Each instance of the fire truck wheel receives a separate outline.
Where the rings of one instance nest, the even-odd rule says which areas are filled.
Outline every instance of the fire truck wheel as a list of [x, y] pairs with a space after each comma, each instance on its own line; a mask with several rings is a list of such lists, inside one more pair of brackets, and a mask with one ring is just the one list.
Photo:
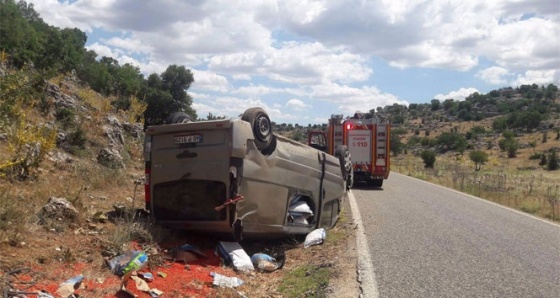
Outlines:
[[382, 188], [383, 183], [383, 179], [373, 179], [371, 183], [372, 186], [380, 188], [381, 186]]
[[353, 168], [352, 166], [350, 172], [346, 180], [347, 184], [346, 185], [346, 189], [349, 190], [353, 187], [354, 179], [354, 175]]
[[353, 184], [353, 168], [351, 160], [351, 156], [346, 145], [342, 145], [342, 146], [337, 147], [335, 151], [335, 156], [339, 158], [340, 165], [343, 176], [345, 178], [347, 185], [347, 189], [351, 188]]
[[245, 111], [242, 116], [241, 119], [250, 123], [252, 128], [255, 139], [256, 146], [261, 152], [266, 150], [271, 144], [273, 136], [271, 122], [268, 115], [263, 109], [258, 107], [253, 107], [255, 108], [250, 108]]

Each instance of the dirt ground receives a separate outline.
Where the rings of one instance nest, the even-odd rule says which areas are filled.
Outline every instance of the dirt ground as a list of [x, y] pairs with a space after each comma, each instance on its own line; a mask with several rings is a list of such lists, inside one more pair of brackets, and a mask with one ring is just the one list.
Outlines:
[[[327, 240], [321, 245], [303, 248], [303, 239], [286, 239], [279, 241], [262, 241], [242, 242], [241, 244], [248, 254], [259, 251], [273, 252], [279, 249], [285, 251], [286, 261], [283, 268], [270, 273], [259, 272], [241, 273], [221, 264], [219, 257], [213, 253], [219, 239], [210, 236], [179, 233], [170, 236], [151, 247], [134, 242], [125, 244], [128, 250], [141, 249], [158, 254], [149, 255], [150, 261], [149, 266], [139, 271], [142, 273], [151, 272], [155, 279], [148, 283], [149, 287], [163, 291], [163, 297], [238, 297], [242, 294], [246, 297], [284, 297], [279, 290], [279, 286], [287, 274], [299, 266], [310, 265], [329, 268], [332, 273], [331, 279], [323, 294], [329, 297], [359, 297], [356, 268], [357, 256], [354, 232], [349, 203], [345, 200], [341, 219], [333, 229], [327, 231]], [[108, 239], [117, 234], [123, 225], [117, 221], [109, 221], [100, 222], [90, 218], [84, 222], [54, 226], [50, 231], [41, 226], [31, 223], [26, 226], [25, 236], [17, 243], [1, 244], [0, 265], [0, 283], [4, 297], [16, 297], [7, 295], [8, 290], [18, 290], [30, 297], [36, 297], [38, 291], [44, 291], [56, 297], [61, 297], [55, 294], [61, 283], [75, 276], [83, 275], [84, 279], [80, 287], [74, 291], [80, 297], [130, 297], [118, 291], [121, 285], [121, 279], [110, 272], [106, 264], [112, 243]], [[164, 258], [163, 249], [171, 248], [185, 243], [197, 245], [209, 257], [190, 262], [186, 264]], [[230, 277], [237, 277], [244, 281], [243, 285], [234, 289], [212, 287], [211, 271]], [[151, 297], [148, 293], [137, 290], [134, 281], [128, 280], [125, 287], [139, 297]], [[96, 210], [111, 210], [111, 199], [96, 201]]]

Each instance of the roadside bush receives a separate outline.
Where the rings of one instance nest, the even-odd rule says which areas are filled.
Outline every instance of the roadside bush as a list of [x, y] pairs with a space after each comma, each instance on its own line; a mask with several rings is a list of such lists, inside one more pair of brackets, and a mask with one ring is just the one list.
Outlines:
[[434, 151], [430, 150], [425, 150], [421, 152], [421, 157], [423, 161], [425, 169], [426, 168], [433, 168], [436, 160], [436, 154]]

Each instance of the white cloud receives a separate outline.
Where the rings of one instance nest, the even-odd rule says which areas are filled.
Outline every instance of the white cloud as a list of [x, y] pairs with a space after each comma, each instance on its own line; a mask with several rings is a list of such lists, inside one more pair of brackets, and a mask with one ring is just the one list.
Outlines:
[[377, 107], [382, 107], [387, 105], [391, 105], [395, 103], [409, 105], [406, 101], [399, 100], [396, 96], [387, 93], [383, 93], [375, 87], [364, 86], [360, 88], [355, 88], [350, 86], [331, 83], [315, 86], [314, 85], [312, 95], [315, 99], [337, 104], [337, 113], [340, 112], [347, 115], [352, 114], [358, 111], [366, 112]]
[[294, 98], [287, 101], [285, 106], [290, 109], [295, 110], [301, 111], [304, 110], [311, 108], [311, 105], [306, 104], [302, 101]]
[[472, 88], [461, 88], [458, 90], [449, 92], [448, 94], [438, 94], [434, 96], [434, 99], [438, 99], [438, 100], [442, 101], [446, 99], [453, 99], [457, 101], [461, 101], [466, 99], [465, 98], [472, 94], [476, 92], [480, 92], [475, 88], [470, 87]]
[[503, 77], [510, 75], [510, 74], [507, 69], [500, 67], [493, 66], [483, 70], [480, 71], [475, 75], [480, 78], [484, 81], [491, 84], [498, 85], [502, 85], [506, 84], [507, 80]]
[[209, 61], [209, 69], [215, 71], [237, 75], [244, 73], [251, 75], [265, 76], [275, 81], [302, 84], [314, 84], [326, 81], [355, 82], [367, 80], [373, 71], [365, 65], [366, 59], [358, 55], [352, 54], [341, 48], [327, 48], [319, 43], [308, 43], [286, 42], [279, 48], [270, 47], [260, 53], [250, 52], [230, 54], [218, 54], [211, 57]]
[[114, 37], [107, 40], [103, 40], [104, 44], [116, 48], [121, 49], [129, 53], [148, 54], [154, 51], [153, 46], [144, 44], [140, 39], [134, 38], [120, 38]]
[[555, 68], [557, 69], [560, 64], [560, 39], [556, 38], [549, 38], [552, 36], [560, 36], [560, 24], [552, 22], [548, 20], [534, 18], [526, 20], [504, 24], [497, 27], [492, 31], [489, 41], [482, 45], [487, 56], [495, 60], [497, 64], [512, 70], [523, 71], [524, 69], [537, 70], [547, 70]]
[[268, 94], [282, 92], [281, 90], [277, 88], [273, 88], [269, 86], [261, 85], [251, 85], [247, 86], [244, 86], [240, 87], [231, 93], [238, 94], [253, 97], [260, 97]]
[[535, 84], [542, 85], [547, 85], [553, 83], [558, 84], [560, 75], [560, 70], [550, 70], [546, 71], [528, 71], [523, 74], [518, 75], [517, 79], [511, 83], [514, 86]]
[[194, 83], [192, 84], [191, 88], [195, 90], [200, 90], [222, 92], [226, 92], [230, 89], [228, 81], [226, 77], [217, 74], [213, 72], [197, 70], [196, 69], [192, 69], [194, 79]]
[[217, 97], [207, 100], [200, 100], [197, 105], [192, 107], [203, 107], [203, 109], [196, 111], [201, 115], [207, 115], [209, 112], [215, 115], [223, 115], [227, 117], [236, 118], [243, 114], [247, 108], [254, 107], [261, 107], [267, 112], [271, 120], [277, 122], [280, 120], [285, 121], [292, 121], [297, 119], [297, 117], [288, 113], [284, 113], [276, 106], [272, 106], [262, 100], [249, 98], [243, 98], [228, 96], [220, 96], [222, 97]]
[[[482, 81], [492, 84], [560, 83], [560, 38], [560, 11], [556, 0], [479, 0], [461, 1], [435, 0], [381, 0], [377, 1], [345, 0], [231, 1], [227, 0], [195, 1], [79, 0], [75, 1], [29, 0], [47, 23], [59, 27], [76, 27], [90, 33], [88, 47], [99, 55], [113, 57], [121, 64], [130, 63], [139, 66], [144, 74], [163, 72], [169, 64], [186, 65], [196, 76], [189, 94], [198, 95], [195, 107], [201, 116], [211, 112], [216, 115], [241, 113], [240, 109], [257, 104], [264, 105], [280, 121], [315, 119], [319, 117], [290, 109], [299, 103], [320, 108], [335, 107], [336, 112], [352, 113], [395, 103], [407, 103], [394, 95], [379, 89], [401, 87], [410, 88], [401, 78], [388, 80], [383, 68], [374, 68], [381, 64], [399, 68], [398, 73], [428, 68], [427, 73], [434, 74], [439, 69], [462, 72], [459, 76], [476, 78], [471, 86]], [[463, 98], [478, 89], [471, 87], [451, 92], [440, 97]], [[441, 79], [441, 90], [451, 90]], [[431, 85], [427, 95], [439, 92]], [[480, 64], [493, 66], [480, 70]]]
[[88, 51], [89, 50], [95, 51], [99, 58], [100, 57], [111, 57], [115, 58], [119, 56], [119, 53], [115, 52], [112, 48], [98, 43], [95, 43], [87, 47]]

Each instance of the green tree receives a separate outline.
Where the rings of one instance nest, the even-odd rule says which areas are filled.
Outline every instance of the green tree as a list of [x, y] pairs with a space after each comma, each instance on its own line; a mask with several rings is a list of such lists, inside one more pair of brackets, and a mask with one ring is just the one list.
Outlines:
[[423, 150], [421, 153], [421, 157], [423, 161], [425, 169], [426, 168], [433, 168], [436, 160], [436, 154], [434, 151], [430, 150]]
[[402, 142], [401, 140], [401, 136], [405, 133], [403, 130], [399, 129], [392, 129], [390, 136], [390, 149], [394, 156], [396, 156], [402, 152], [405, 146]]
[[[12, 0], [0, 1], [0, 50], [9, 54], [15, 66], [19, 68], [28, 62], [34, 62], [39, 55], [42, 38], [31, 24], [30, 21], [42, 22], [33, 9], [33, 4], [28, 4], [22, 0], [17, 4]], [[24, 14], [28, 15], [32, 19], [26, 19]]]
[[431, 102], [431, 109], [432, 111], [436, 111], [440, 109], [441, 105], [440, 101], [437, 99], [433, 99]]
[[225, 116], [221, 116], [215, 115], [209, 112], [208, 115], [205, 120], [219, 120], [227, 118]]
[[507, 126], [507, 121], [505, 117], [499, 117], [493, 120], [492, 125], [493, 130], [498, 131], [496, 132], [501, 132], [507, 129], [508, 125]]
[[445, 111], [452, 111], [454, 107], [456, 104], [453, 99], [446, 99], [443, 103], [443, 107]]
[[191, 71], [183, 66], [171, 65], [161, 75], [151, 74], [147, 80], [145, 93], [144, 97], [148, 106], [144, 114], [145, 125], [155, 125], [164, 123], [165, 118], [172, 113], [178, 111], [187, 113], [193, 119], [197, 119], [196, 111], [191, 107], [192, 103], [192, 98], [188, 95], [186, 91], [195, 80]]
[[516, 157], [517, 151], [519, 147], [518, 141], [516, 140], [512, 131], [506, 131], [502, 134], [504, 138], [500, 140], [498, 144], [500, 149], [507, 152], [509, 158], [513, 158]]
[[445, 152], [449, 150], [459, 151], [462, 155], [466, 148], [468, 143], [464, 136], [459, 133], [455, 132], [449, 132], [447, 133], [443, 133], [437, 137], [437, 144], [443, 148], [441, 149]]
[[469, 157], [475, 164], [475, 171], [479, 171], [480, 170], [482, 165], [484, 165], [488, 160], [488, 154], [482, 151], [475, 150], [470, 152]]
[[529, 132], [533, 129], [538, 127], [542, 121], [543, 120], [543, 116], [538, 112], [534, 111], [529, 111], [522, 113], [518, 123], [516, 127], [520, 127], [524, 126], [525, 127], [527, 132]]
[[547, 169], [553, 171], [553, 170], [557, 170], [560, 166], [559, 165], [558, 159], [556, 155], [556, 151], [554, 149], [550, 154], [549, 158], [548, 159]]
[[547, 164], [547, 159], [545, 154], [543, 154], [545, 153], [541, 154], [541, 156], [539, 164], [541, 166], [543, 166]]

